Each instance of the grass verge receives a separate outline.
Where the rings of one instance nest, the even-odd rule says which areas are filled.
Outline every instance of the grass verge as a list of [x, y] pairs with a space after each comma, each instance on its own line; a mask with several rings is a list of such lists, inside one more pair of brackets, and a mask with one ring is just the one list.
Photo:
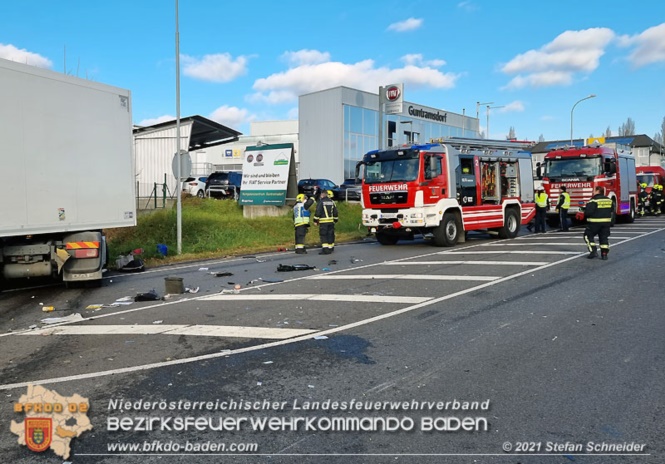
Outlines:
[[[163, 263], [212, 258], [258, 252], [273, 251], [280, 247], [294, 249], [294, 231], [291, 209], [277, 217], [243, 218], [243, 207], [232, 201], [189, 197], [182, 200], [182, 254], [176, 256], [177, 242], [177, 225], [176, 208], [157, 210], [149, 214], [139, 215], [136, 227], [111, 229], [104, 230], [109, 244], [111, 267], [115, 262], [115, 258], [140, 247], [144, 250], [143, 258], [148, 266]], [[366, 230], [361, 223], [361, 205], [356, 203], [338, 202], [338, 207], [340, 219], [336, 226], [336, 242], [352, 241], [366, 237]], [[306, 239], [306, 244], [312, 246], [319, 245], [318, 228], [312, 225]], [[166, 257], [160, 255], [157, 250], [157, 244], [165, 244], [169, 251]], [[309, 210], [314, 213], [315, 205]]]

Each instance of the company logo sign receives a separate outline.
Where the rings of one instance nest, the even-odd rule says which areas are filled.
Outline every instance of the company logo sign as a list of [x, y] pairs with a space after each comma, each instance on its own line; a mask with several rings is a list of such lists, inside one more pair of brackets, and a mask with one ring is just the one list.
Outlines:
[[388, 87], [385, 92], [386, 99], [391, 102], [398, 101], [401, 95], [401, 91], [399, 87], [394, 85], [389, 87]]

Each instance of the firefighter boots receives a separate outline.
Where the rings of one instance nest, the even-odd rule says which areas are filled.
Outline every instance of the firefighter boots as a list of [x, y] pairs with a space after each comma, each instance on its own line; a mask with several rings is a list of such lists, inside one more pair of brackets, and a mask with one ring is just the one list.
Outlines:
[[595, 247], [594, 247], [587, 257], [587, 259], [592, 259], [598, 257], [597, 251]]
[[601, 259], [603, 260], [607, 260], [608, 258], [608, 251], [604, 250], [601, 250]]
[[295, 253], [298, 254], [307, 254], [307, 252], [305, 248], [296, 248]]

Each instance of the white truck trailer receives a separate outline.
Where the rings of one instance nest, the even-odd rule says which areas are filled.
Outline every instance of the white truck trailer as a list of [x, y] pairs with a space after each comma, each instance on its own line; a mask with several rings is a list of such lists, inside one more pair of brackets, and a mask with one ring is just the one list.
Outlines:
[[22, 64], [0, 59], [0, 162], [2, 193], [0, 197], [0, 286], [3, 279], [46, 277], [62, 278], [65, 284], [88, 281], [100, 283], [108, 255], [103, 229], [136, 225], [136, 210], [130, 91]]

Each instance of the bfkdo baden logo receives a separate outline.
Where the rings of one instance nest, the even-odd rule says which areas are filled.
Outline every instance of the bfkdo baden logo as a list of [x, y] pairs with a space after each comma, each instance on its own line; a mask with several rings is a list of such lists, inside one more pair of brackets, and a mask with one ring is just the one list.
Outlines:
[[18, 436], [18, 445], [27, 446], [32, 452], [43, 452], [50, 449], [57, 455], [67, 460], [70, 455], [70, 444], [72, 439], [79, 436], [93, 428], [87, 415], [89, 408], [89, 400], [77, 394], [68, 397], [60, 395], [56, 392], [40, 386], [29, 385], [26, 394], [21, 396], [18, 402], [14, 403], [14, 412], [26, 414], [23, 423], [11, 420], [10, 431]]

